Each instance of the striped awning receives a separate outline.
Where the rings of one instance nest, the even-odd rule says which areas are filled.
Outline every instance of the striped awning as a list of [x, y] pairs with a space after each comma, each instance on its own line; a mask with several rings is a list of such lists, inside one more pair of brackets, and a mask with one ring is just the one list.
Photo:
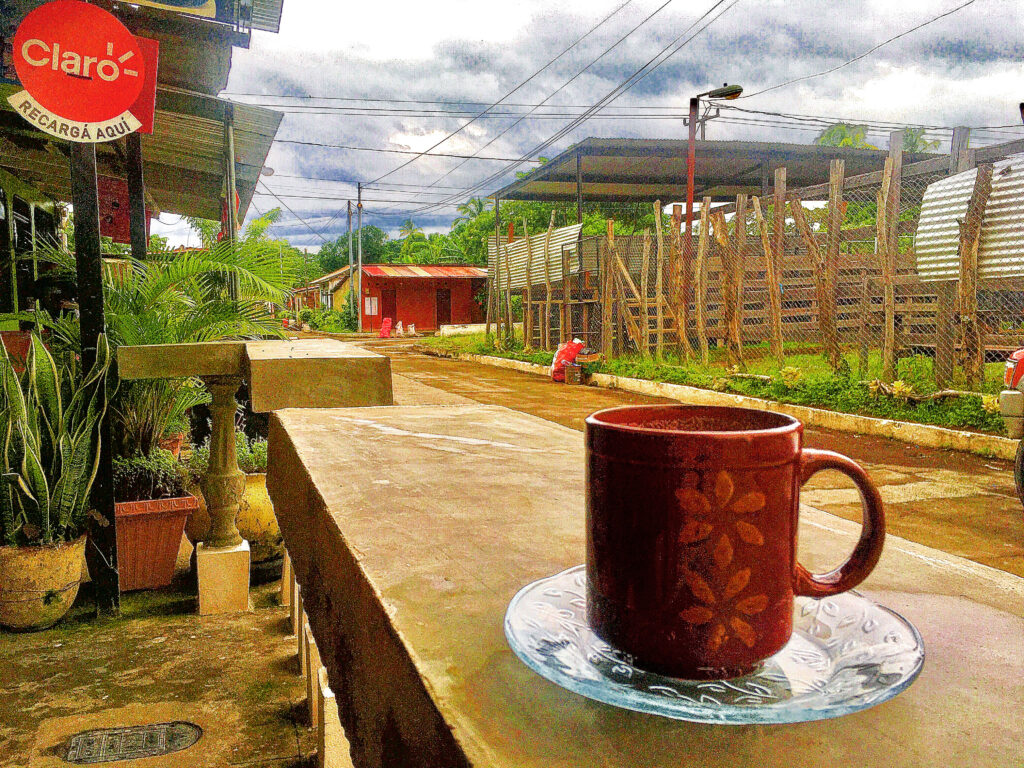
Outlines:
[[364, 265], [363, 270], [365, 275], [384, 278], [462, 278], [466, 279], [479, 278], [486, 278], [487, 274], [486, 270], [480, 268], [467, 266], [458, 266], [378, 264], [374, 265]]

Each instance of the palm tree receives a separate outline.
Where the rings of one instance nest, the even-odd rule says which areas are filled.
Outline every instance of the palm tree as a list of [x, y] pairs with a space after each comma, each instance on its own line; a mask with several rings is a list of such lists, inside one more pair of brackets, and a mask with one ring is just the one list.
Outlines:
[[867, 126], [845, 123], [837, 123], [825, 129], [815, 138], [814, 143], [821, 146], [866, 148], [873, 149], [879, 148], [868, 143], [866, 139], [867, 131]]
[[461, 215], [453, 221], [453, 227], [463, 221], [467, 222], [471, 221], [479, 216], [487, 209], [488, 203], [484, 198], [476, 197], [470, 197], [467, 201], [458, 205], [456, 209]]
[[929, 152], [938, 148], [941, 143], [937, 140], [928, 140], [924, 138], [925, 128], [908, 128], [904, 130], [903, 141], [903, 151], [908, 152]]
[[[283, 259], [276, 244], [259, 240], [240, 240], [236, 243], [222, 242], [209, 250], [151, 252], [145, 261], [129, 258], [104, 268], [104, 305], [107, 337], [111, 347], [280, 337], [283, 330], [272, 314], [273, 305], [283, 303], [297, 266], [294, 258]], [[200, 383], [189, 379], [177, 381], [124, 381], [111, 405], [119, 454], [128, 455], [138, 452], [148, 455], [163, 435], [164, 427], [183, 416], [188, 409], [208, 399]], [[80, 350], [79, 321], [73, 314], [52, 315], [43, 310], [0, 318], [30, 320], [51, 331], [51, 344], [76, 353]], [[69, 252], [51, 247], [42, 258], [56, 264], [57, 269], [74, 275], [75, 259]], [[237, 299], [232, 299], [226, 290], [230, 277], [239, 287]]]

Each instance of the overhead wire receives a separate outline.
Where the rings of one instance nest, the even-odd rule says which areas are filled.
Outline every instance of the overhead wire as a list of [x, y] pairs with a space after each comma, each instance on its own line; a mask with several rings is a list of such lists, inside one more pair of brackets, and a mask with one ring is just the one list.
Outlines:
[[745, 99], [755, 97], [787, 86], [833, 73], [863, 59], [883, 47], [924, 27], [958, 12], [973, 4], [977, 0], [968, 0], [955, 7], [931, 18], [879, 43], [866, 51], [840, 64], [823, 71], [791, 79], [740, 97]]
[[[632, 0], [625, 0], [575, 41], [518, 85], [480, 113], [430, 147], [424, 154], [436, 148], [449, 140], [474, 123], [480, 117], [487, 113], [507, 98], [517, 92], [581, 43], [616, 14], [632, 2]], [[411, 159], [373, 180], [370, 184], [378, 182], [416, 161], [419, 157]]]
[[[500, 138], [518, 126], [537, 109], [574, 82], [615, 49], [673, 1], [667, 0], [656, 8], [628, 31], [593, 59], [585, 66], [579, 70], [550, 94], [527, 114], [519, 118], [512, 124], [504, 129], [476, 151], [475, 155], [490, 146]], [[440, 182], [465, 165], [468, 160], [464, 160], [448, 171], [435, 181]]]
[[[630, 88], [651, 70], [659, 67], [739, 2], [739, 0], [717, 0], [713, 5], [641, 67], [594, 104], [585, 114], [572, 121], [550, 137], [526, 152], [520, 159], [477, 183], [469, 191], [475, 191], [491, 183], [512, 171], [532, 156], [540, 153], [587, 120], [590, 114], [598, 111], [607, 103], [613, 100]], [[688, 37], [689, 33], [723, 5], [727, 6]], [[420, 213], [436, 209], [440, 202], [424, 206], [410, 213]]]

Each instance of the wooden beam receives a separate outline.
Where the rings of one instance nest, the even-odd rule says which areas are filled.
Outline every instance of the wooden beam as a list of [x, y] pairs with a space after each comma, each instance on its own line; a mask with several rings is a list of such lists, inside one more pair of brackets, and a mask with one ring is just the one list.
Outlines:
[[960, 224], [959, 258], [960, 262], [960, 321], [963, 337], [963, 347], [965, 388], [975, 390], [984, 383], [984, 352], [978, 318], [978, 251], [984, 214], [991, 191], [993, 167], [990, 163], [978, 166], [977, 175], [968, 207], [965, 221]]
[[709, 220], [711, 208], [711, 197], [705, 197], [702, 202], [701, 213], [701, 221], [696, 258], [694, 269], [696, 327], [701, 355], [702, 365], [707, 366], [709, 362], [709, 349], [706, 325], [705, 309], [706, 291], [706, 261], [709, 242]]
[[550, 274], [550, 242], [554, 225], [556, 212], [552, 210], [550, 214], [549, 225], [545, 237], [543, 251], [545, 290], [545, 298], [544, 315], [541, 325], [541, 329], [543, 336], [542, 347], [545, 351], [551, 349], [550, 332], [551, 318], [552, 288]]
[[781, 293], [780, 276], [773, 246], [767, 225], [762, 212], [760, 201], [757, 197], [753, 197], [751, 201], [760, 236], [765, 258], [765, 280], [769, 301], [769, 318], [770, 332], [769, 343], [770, 353], [780, 368], [784, 365], [781, 308]]
[[524, 350], [532, 350], [532, 310], [531, 306], [532, 296], [532, 247], [527, 220], [523, 216], [523, 228], [527, 251], [526, 260], [526, 286], [524, 290], [523, 309], [523, 322]]
[[656, 316], [657, 331], [656, 340], [656, 354], [659, 361], [663, 360], [664, 344], [664, 325], [665, 321], [664, 312], [664, 261], [665, 255], [662, 225], [662, 210], [661, 201], [657, 200], [654, 204], [657, 249], [656, 254], [656, 280], [655, 291], [657, 299]]
[[888, 237], [887, 224], [889, 218], [888, 209], [892, 204], [892, 198], [890, 190], [892, 179], [892, 159], [887, 157], [881, 186], [877, 194], [877, 205], [876, 224], [878, 229], [877, 250], [882, 275], [884, 312], [882, 350], [882, 381], [891, 382], [895, 379], [895, 292], [893, 280], [895, 276], [895, 258], [891, 251], [892, 244]]
[[819, 310], [819, 322], [823, 336], [828, 336], [829, 340], [825, 346], [826, 354], [834, 371], [844, 370], [847, 366], [840, 347], [835, 317], [842, 227], [845, 217], [845, 204], [843, 199], [845, 163], [842, 159], [833, 159], [830, 164], [830, 187], [827, 214], [827, 233], [824, 269], [821, 278], [822, 286]]
[[651, 241], [650, 229], [645, 229], [643, 234], [640, 282], [640, 315], [639, 324], [643, 329], [641, 353], [645, 355], [650, 353], [649, 289], [649, 276]]
[[614, 220], [608, 219], [606, 223], [606, 252], [601, 271], [601, 316], [602, 352], [606, 359], [612, 356], [614, 335], [612, 325], [613, 321], [612, 300], [612, 263], [615, 258]]

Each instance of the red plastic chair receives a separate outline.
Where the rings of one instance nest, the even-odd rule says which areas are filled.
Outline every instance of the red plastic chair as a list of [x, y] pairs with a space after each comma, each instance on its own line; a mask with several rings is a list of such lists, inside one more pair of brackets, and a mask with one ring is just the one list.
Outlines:
[[379, 334], [379, 338], [390, 338], [391, 334], [392, 326], [392, 318], [388, 317], [387, 318], [383, 318]]

